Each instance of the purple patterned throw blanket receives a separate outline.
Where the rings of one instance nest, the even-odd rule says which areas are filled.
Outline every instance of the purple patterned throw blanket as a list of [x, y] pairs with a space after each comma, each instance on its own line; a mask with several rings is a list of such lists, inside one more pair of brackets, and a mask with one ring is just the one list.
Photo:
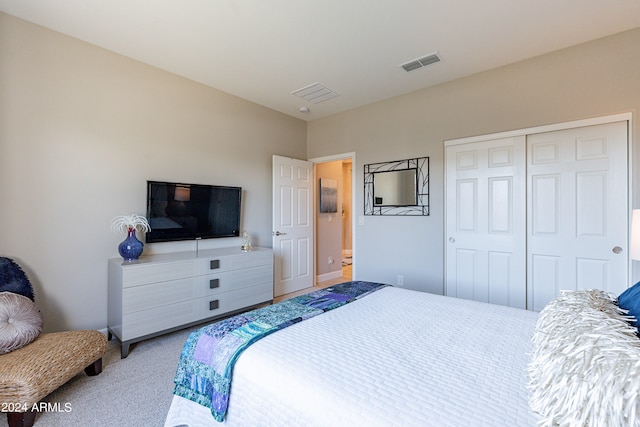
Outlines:
[[293, 298], [282, 302], [237, 315], [206, 326], [190, 334], [183, 348], [174, 381], [175, 385], [174, 394], [191, 400], [210, 409], [214, 418], [218, 421], [223, 421], [227, 411], [233, 367], [240, 354], [251, 344], [272, 333], [304, 320], [354, 301], [370, 293], [390, 285], [358, 281], [353, 281], [340, 284]]

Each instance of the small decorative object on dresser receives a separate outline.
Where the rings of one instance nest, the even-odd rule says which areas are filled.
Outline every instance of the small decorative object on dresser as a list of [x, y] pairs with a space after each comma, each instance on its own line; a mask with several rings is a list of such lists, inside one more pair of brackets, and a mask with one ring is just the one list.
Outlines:
[[243, 242], [241, 248], [243, 252], [247, 252], [251, 250], [252, 246], [251, 245], [251, 235], [246, 231], [244, 231], [242, 235]]
[[114, 233], [127, 233], [127, 237], [122, 241], [118, 247], [118, 251], [125, 261], [132, 261], [138, 259], [141, 254], [142, 254], [144, 245], [141, 241], [137, 239], [136, 231], [150, 231], [150, 226], [146, 218], [143, 216], [133, 214], [129, 215], [122, 215], [115, 217], [112, 221], [111, 228]]

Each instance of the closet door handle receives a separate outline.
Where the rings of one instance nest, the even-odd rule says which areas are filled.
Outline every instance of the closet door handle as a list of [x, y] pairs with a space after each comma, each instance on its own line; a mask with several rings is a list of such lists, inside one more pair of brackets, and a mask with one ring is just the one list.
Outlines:
[[619, 246], [615, 246], [612, 250], [613, 253], [618, 254], [622, 252], [624, 250]]

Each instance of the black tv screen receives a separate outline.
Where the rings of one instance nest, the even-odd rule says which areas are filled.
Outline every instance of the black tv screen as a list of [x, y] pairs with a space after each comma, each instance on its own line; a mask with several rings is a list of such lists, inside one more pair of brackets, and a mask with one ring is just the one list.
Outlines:
[[229, 237], [239, 236], [242, 188], [238, 187], [147, 181], [147, 216], [151, 229], [146, 235], [146, 243], [184, 240]]

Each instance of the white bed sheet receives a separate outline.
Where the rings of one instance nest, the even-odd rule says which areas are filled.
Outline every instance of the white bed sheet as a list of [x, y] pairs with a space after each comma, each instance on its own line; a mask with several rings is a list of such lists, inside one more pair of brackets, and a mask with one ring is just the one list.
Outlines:
[[339, 308], [286, 328], [255, 343], [242, 354], [235, 366], [227, 417], [224, 423], [215, 422], [207, 408], [175, 395], [164, 426], [319, 426], [475, 426], [536, 426], [536, 416], [529, 410], [526, 371], [531, 346], [530, 341], [539, 314], [529, 311], [389, 287]]

